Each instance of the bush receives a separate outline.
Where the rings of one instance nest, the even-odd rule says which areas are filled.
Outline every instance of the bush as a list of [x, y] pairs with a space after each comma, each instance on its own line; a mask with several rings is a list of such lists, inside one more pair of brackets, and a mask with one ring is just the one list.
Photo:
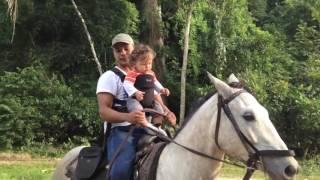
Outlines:
[[35, 142], [58, 144], [69, 141], [76, 141], [80, 142], [85, 140], [76, 137], [90, 137], [97, 133], [96, 129], [98, 122], [97, 110], [95, 97], [82, 97], [80, 93], [76, 93], [55, 75], [48, 75], [44, 67], [39, 65], [17, 70], [19, 72], [7, 72], [2, 76], [0, 76], [0, 133], [3, 134], [0, 138], [0, 146], [6, 148], [10, 148], [20, 146], [30, 145]]
[[320, 156], [318, 155], [312, 155], [314, 156], [306, 157], [308, 158], [304, 160], [300, 162], [299, 161], [300, 166], [302, 169], [302, 171], [301, 171], [303, 175], [308, 176], [312, 176], [313, 173], [318, 172], [318, 171], [320, 168]]

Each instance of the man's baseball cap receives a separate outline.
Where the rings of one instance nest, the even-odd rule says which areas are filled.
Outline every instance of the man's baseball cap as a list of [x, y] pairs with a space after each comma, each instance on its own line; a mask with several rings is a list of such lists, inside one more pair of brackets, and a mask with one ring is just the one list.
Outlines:
[[120, 42], [130, 44], [134, 44], [134, 42], [130, 35], [123, 33], [119, 33], [121, 34], [117, 34], [112, 40], [112, 46], [116, 45], [115, 44]]

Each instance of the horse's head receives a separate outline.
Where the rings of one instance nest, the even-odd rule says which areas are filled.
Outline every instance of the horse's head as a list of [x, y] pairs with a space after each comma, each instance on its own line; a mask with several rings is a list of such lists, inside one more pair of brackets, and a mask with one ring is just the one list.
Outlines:
[[[297, 173], [298, 165], [297, 161], [293, 157], [293, 153], [289, 151], [286, 145], [280, 137], [269, 118], [268, 111], [248, 92], [241, 88], [234, 88], [222, 81], [214, 77], [209, 73], [207, 74], [214, 85], [218, 93], [218, 101], [220, 110], [221, 113], [217, 115], [217, 121], [214, 134], [216, 145], [228, 155], [249, 163], [249, 166], [256, 167], [266, 172], [273, 179], [293, 179]], [[234, 82], [238, 81], [236, 77], [233, 75], [229, 77], [229, 81]]]

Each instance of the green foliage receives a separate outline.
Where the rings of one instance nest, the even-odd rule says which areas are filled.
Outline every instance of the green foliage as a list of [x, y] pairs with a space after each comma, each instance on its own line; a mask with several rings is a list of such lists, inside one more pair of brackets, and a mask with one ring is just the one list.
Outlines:
[[307, 176], [318, 175], [316, 174], [320, 175], [320, 172], [316, 172], [320, 169], [320, 158], [318, 154], [318, 156], [312, 155], [314, 156], [309, 157], [306, 159], [300, 162], [299, 163], [300, 166], [302, 171], [301, 171], [303, 175]]
[[[320, 130], [319, 123], [320, 65], [320, 34], [319, 25], [320, 0], [242, 0], [208, 1], [194, 1], [191, 26], [187, 75], [187, 106], [195, 99], [213, 89], [204, 71], [208, 71], [223, 79], [233, 73], [245, 81], [248, 87], [252, 89], [257, 98], [269, 111], [270, 116], [282, 137], [289, 147], [298, 146], [309, 152], [319, 152], [320, 141], [315, 138]], [[19, 10], [14, 41], [10, 42], [12, 26], [6, 14], [6, 3], [0, 3], [0, 119], [0, 132], [6, 132], [4, 137], [0, 136], [0, 143], [7, 147], [26, 145], [32, 146], [44, 142], [56, 144], [61, 143], [87, 142], [95, 133], [98, 121], [95, 93], [96, 82], [99, 75], [96, 69], [88, 42], [81, 23], [70, 1], [52, 0], [43, 1], [35, 0], [26, 0], [19, 2]], [[84, 0], [76, 2], [87, 24], [95, 45], [97, 55], [104, 69], [110, 68], [114, 63], [110, 45], [112, 37], [119, 32], [126, 32], [132, 34], [138, 42], [145, 39], [144, 34], [152, 34], [152, 28], [148, 27], [144, 17], [138, 14], [140, 1], [112, 0]], [[167, 72], [165, 85], [171, 89], [172, 94], [168, 100], [170, 108], [179, 113], [180, 86], [179, 85], [182, 60], [184, 33], [187, 11], [192, 0], [180, 1], [162, 0], [157, 3], [161, 5], [162, 21], [158, 26], [163, 34], [163, 51]], [[35, 62], [41, 62], [41, 66], [34, 66]]]
[[317, 138], [317, 134], [319, 133], [320, 125], [319, 117], [320, 111], [320, 101], [319, 97], [315, 98], [311, 98], [307, 97], [307, 94], [309, 94], [308, 90], [309, 88], [309, 92], [312, 88], [313, 87], [304, 87], [302, 86], [299, 88], [305, 91], [304, 93], [299, 93], [297, 96], [293, 97], [297, 100], [292, 104], [292, 109], [296, 114], [297, 112], [296, 117], [297, 124], [295, 124], [298, 131], [297, 136], [298, 136], [296, 140], [307, 150], [314, 151], [318, 151], [319, 149], [318, 148], [320, 144], [319, 138]]
[[245, 81], [247, 87], [252, 91], [253, 91], [252, 94], [256, 96], [256, 97], [260, 102], [264, 103], [267, 101], [268, 97], [268, 95], [266, 91], [265, 86], [267, 83], [267, 79], [264, 78], [265, 76], [262, 72], [255, 70], [252, 71], [248, 70], [242, 74], [239, 74], [241, 75], [237, 77]]
[[[70, 1], [55, 1], [51, 0], [47, 1], [28, 0], [19, 2], [19, 13], [16, 26], [16, 33], [14, 41], [12, 45], [7, 42], [6, 46], [13, 46], [5, 55], [5, 49], [0, 49], [0, 55], [3, 55], [3, 60], [10, 63], [2, 69], [8, 71], [15, 71], [15, 67], [26, 67], [31, 65], [35, 60], [40, 61], [48, 67], [50, 71], [63, 75], [67, 82], [77, 80], [73, 76], [81, 77], [80, 82], [84, 80], [95, 80], [98, 75], [88, 40], [81, 22], [74, 9]], [[138, 34], [138, 28], [139, 24], [138, 13], [134, 4], [124, 0], [103, 1], [99, 0], [92, 1], [88, 0], [77, 2], [78, 7], [85, 19], [95, 45], [97, 55], [101, 62], [104, 70], [105, 66], [109, 67], [114, 63], [110, 46], [112, 37], [119, 32], [126, 32], [134, 35]], [[6, 34], [0, 33], [0, 40], [6, 38], [11, 37]], [[8, 22], [0, 21], [0, 26], [9, 27]], [[89, 78], [81, 76], [84, 74], [90, 74]], [[1, 11], [0, 18], [4, 15], [6, 11]]]
[[[247, 70], [243, 77], [257, 93], [258, 96], [266, 106], [281, 136], [290, 147], [301, 147], [307, 152], [315, 153], [319, 151], [319, 141], [312, 137], [316, 137], [315, 132], [319, 132], [319, 121], [316, 117], [320, 115], [318, 110], [319, 106], [319, 65], [318, 61], [319, 57], [319, 32], [317, 19], [313, 10], [318, 8], [317, 3], [311, 0], [306, 2], [291, 0], [287, 1], [268, 1], [268, 8], [264, 11], [268, 14], [265, 16], [259, 16], [259, 14], [254, 14], [256, 18], [255, 21], [263, 29], [250, 28], [253, 36], [245, 38], [244, 42], [250, 44], [253, 50], [242, 48], [240, 50], [244, 56], [236, 56], [240, 59], [247, 59], [251, 68], [256, 70]], [[262, 8], [263, 2], [256, 2], [251, 6], [258, 6]], [[237, 47], [235, 53], [238, 54]], [[256, 81], [253, 83], [251, 78]], [[254, 42], [262, 42], [257, 44]]]
[[248, 0], [248, 8], [250, 13], [251, 11], [253, 18], [255, 18], [256, 23], [259, 24], [261, 23], [259, 21], [264, 18], [267, 14], [267, 0]]
[[18, 72], [6, 72], [0, 79], [0, 109], [1, 113], [0, 120], [1, 134], [5, 134], [0, 139], [0, 144], [4, 147], [11, 148], [15, 146], [21, 146], [30, 145], [35, 142], [53, 143], [53, 144], [65, 142], [69, 139], [78, 141], [81, 141], [76, 137], [82, 135], [87, 136], [96, 134], [96, 129], [98, 121], [96, 104], [95, 99], [82, 97], [81, 94], [75, 93], [53, 74], [49, 76], [43, 67], [38, 65], [29, 67], [24, 69], [18, 69]]

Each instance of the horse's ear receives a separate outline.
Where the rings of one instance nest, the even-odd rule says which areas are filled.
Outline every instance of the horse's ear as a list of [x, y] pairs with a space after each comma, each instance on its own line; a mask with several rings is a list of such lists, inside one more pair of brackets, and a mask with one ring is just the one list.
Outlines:
[[232, 93], [232, 88], [227, 84], [219, 79], [215, 77], [211, 74], [208, 71], [207, 73], [210, 80], [214, 85], [219, 94], [223, 96], [225, 98], [229, 97]]
[[240, 82], [238, 78], [232, 73], [231, 75], [230, 73], [230, 75], [227, 80], [227, 81], [229, 84], [232, 83], [239, 83]]

